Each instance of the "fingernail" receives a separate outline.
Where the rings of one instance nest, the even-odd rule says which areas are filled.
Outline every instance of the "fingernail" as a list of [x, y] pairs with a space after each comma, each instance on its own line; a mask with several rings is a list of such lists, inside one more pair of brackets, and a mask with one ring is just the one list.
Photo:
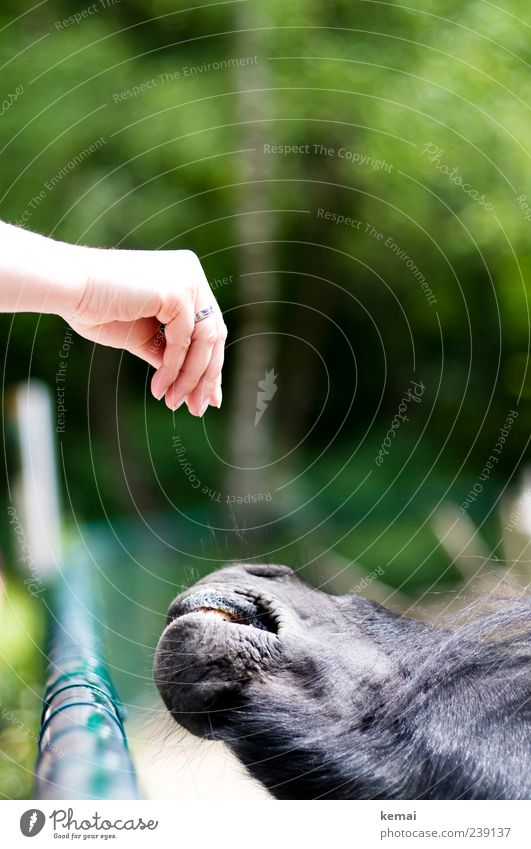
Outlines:
[[159, 401], [161, 400], [164, 395], [164, 391], [158, 390], [156, 390], [152, 388], [152, 393], [155, 399]]
[[185, 397], [180, 398], [175, 404], [171, 406], [172, 411], [174, 411], [174, 412], [180, 408], [187, 399], [187, 396], [183, 396]]
[[203, 416], [207, 409], [209, 405], [209, 401], [206, 401], [201, 408], [199, 415], [201, 417]]

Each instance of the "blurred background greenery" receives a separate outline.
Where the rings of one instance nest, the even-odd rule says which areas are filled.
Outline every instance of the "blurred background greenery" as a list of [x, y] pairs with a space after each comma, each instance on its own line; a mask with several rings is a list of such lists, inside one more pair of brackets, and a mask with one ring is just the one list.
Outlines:
[[[169, 0], [98, 0], [94, 3], [49, 0], [23, 12], [16, 0], [4, 0], [0, 13], [0, 218], [66, 241], [108, 247], [194, 250], [201, 258], [229, 327], [223, 407], [199, 421], [181, 410], [175, 416], [149, 396], [149, 371], [140, 361], [68, 336], [65, 323], [52, 317], [0, 316], [4, 353], [4, 390], [33, 376], [55, 389], [62, 348], [68, 343], [67, 420], [60, 441], [67, 522], [90, 539], [109, 610], [109, 653], [118, 685], [130, 705], [151, 694], [150, 660], [167, 604], [179, 588], [232, 557], [287, 562], [313, 582], [344, 592], [359, 587], [400, 607], [459, 589], [473, 576], [441, 531], [441, 505], [461, 505], [481, 480], [481, 490], [458, 516], [470, 539], [479, 526], [483, 543], [470, 554], [476, 565], [508, 557], [499, 505], [517, 483], [527, 454], [531, 379], [528, 371], [531, 172], [529, 165], [531, 20], [526, 0], [513, 0], [502, 9], [482, 1], [427, 0], [415, 6], [359, 0], [232, 1], [181, 9]], [[43, 606], [26, 593], [6, 520], [0, 527], [5, 583], [0, 630], [0, 792], [7, 798], [29, 796], [43, 669]], [[420, 403], [411, 402], [381, 466], [374, 462], [412, 380], [423, 387]], [[274, 369], [276, 392], [255, 427], [258, 384]], [[479, 478], [512, 409], [518, 412], [494, 469]], [[3, 483], [6, 505], [11, 467], [7, 464]], [[5, 427], [7, 456], [12, 453], [11, 435]]]

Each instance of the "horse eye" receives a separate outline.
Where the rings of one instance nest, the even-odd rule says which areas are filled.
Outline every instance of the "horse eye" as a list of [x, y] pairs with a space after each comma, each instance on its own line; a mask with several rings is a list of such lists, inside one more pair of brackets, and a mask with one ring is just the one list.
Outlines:
[[250, 575], [257, 577], [274, 579], [284, 577], [291, 576], [294, 574], [292, 569], [286, 566], [281, 565], [259, 564], [242, 564], [242, 568]]

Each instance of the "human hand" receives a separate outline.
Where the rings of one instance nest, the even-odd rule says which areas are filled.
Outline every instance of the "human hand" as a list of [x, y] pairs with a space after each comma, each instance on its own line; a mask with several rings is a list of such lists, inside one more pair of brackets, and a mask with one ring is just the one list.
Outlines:
[[[149, 251], [111, 250], [84, 248], [87, 273], [82, 295], [75, 307], [68, 306], [61, 314], [81, 336], [98, 343], [127, 350], [143, 359], [157, 369], [150, 386], [156, 399], [164, 397], [168, 407], [175, 411], [184, 401], [193, 415], [202, 416], [209, 405], [220, 407], [222, 398], [221, 379], [225, 341], [227, 333], [221, 312], [196, 255], [188, 250]], [[214, 314], [196, 324], [195, 313], [211, 304], [214, 309]]]

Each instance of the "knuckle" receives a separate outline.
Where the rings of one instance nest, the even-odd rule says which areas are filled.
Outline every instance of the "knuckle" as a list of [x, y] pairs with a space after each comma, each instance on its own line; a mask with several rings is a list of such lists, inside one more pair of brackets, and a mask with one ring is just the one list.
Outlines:
[[188, 281], [194, 290], [198, 281], [203, 275], [203, 269], [199, 257], [191, 250], [185, 249], [180, 252], [180, 256], [183, 263], [186, 277], [190, 279]]
[[186, 262], [192, 265], [200, 264], [200, 261], [196, 253], [190, 249], [183, 249], [179, 251], [180, 255], [184, 260]]

